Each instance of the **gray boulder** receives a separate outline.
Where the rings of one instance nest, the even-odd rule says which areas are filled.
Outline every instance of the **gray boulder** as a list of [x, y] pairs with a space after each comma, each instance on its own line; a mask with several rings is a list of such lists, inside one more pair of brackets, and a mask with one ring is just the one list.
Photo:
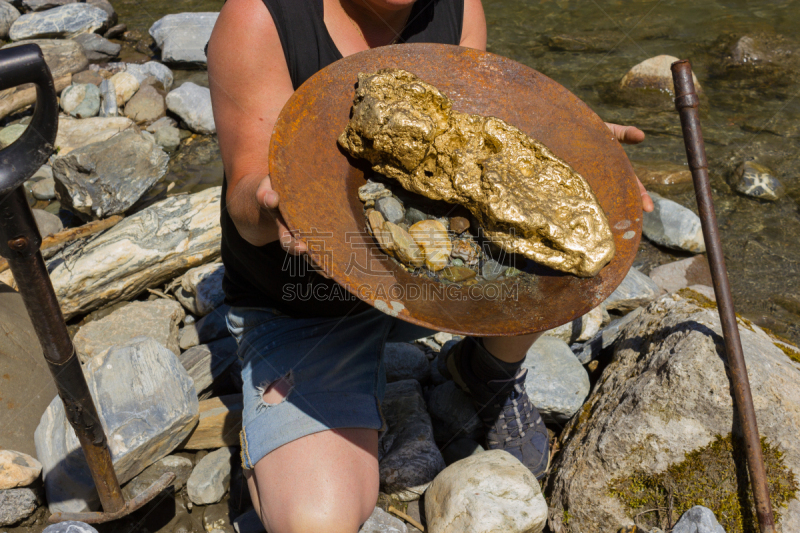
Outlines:
[[85, 3], [101, 9], [105, 11], [108, 15], [108, 19], [107, 26], [112, 26], [116, 24], [117, 20], [117, 14], [115, 10], [111, 4], [108, 0], [85, 0]]
[[386, 371], [386, 377], [388, 382], [400, 381], [407, 379], [414, 379], [422, 383], [426, 381], [430, 375], [430, 364], [425, 354], [421, 349], [414, 345], [409, 343], [387, 343], [384, 348], [384, 364]]
[[649, 277], [643, 274], [633, 267], [631, 267], [622, 282], [608, 298], [603, 303], [607, 310], [619, 311], [624, 313], [645, 305], [660, 295], [662, 292], [661, 288]]
[[150, 61], [142, 64], [129, 63], [125, 64], [125, 71], [133, 75], [141, 84], [146, 79], [151, 76], [157, 79], [163, 86], [166, 91], [172, 88], [174, 77], [171, 69], [165, 65], [156, 61]]
[[427, 411], [419, 383], [415, 380], [406, 380], [388, 384], [384, 400], [380, 405], [388, 428], [379, 441], [379, 465], [381, 490], [393, 494], [403, 501], [409, 501], [418, 499], [436, 475], [445, 468], [444, 460], [434, 440], [430, 417]]
[[173, 126], [167, 126], [158, 129], [154, 134], [156, 143], [168, 152], [172, 152], [179, 147], [181, 142], [179, 129]]
[[733, 175], [732, 180], [732, 184], [736, 191], [744, 195], [767, 201], [776, 201], [785, 195], [786, 191], [785, 187], [773, 174], [769, 168], [751, 161], [745, 161], [738, 166]]
[[82, 522], [74, 521], [65, 521], [60, 523], [49, 525], [41, 533], [98, 533], [97, 530], [90, 525]]
[[211, 33], [219, 13], [181, 13], [168, 15], [157, 21], [150, 27], [149, 32], [161, 50], [161, 58], [164, 63], [204, 67], [207, 62], [204, 49], [209, 40]]
[[[177, 299], [188, 311], [197, 316], [204, 316], [223, 304], [225, 295], [221, 286], [225, 271], [224, 266], [220, 263], [210, 263], [187, 271], [180, 279], [180, 285], [175, 289], [174, 293]], [[156, 131], [156, 135], [161, 131], [166, 128], [160, 128]]]
[[121, 45], [112, 42], [94, 33], [83, 33], [73, 39], [82, 46], [87, 57], [91, 61], [107, 61], [117, 57], [121, 50]]
[[[727, 372], [719, 317], [713, 301], [689, 290], [660, 297], [625, 327], [615, 347], [613, 358], [586, 403], [581, 415], [573, 418], [561, 434], [562, 450], [553, 466], [548, 485], [551, 506], [550, 527], [552, 531], [576, 533], [598, 533], [607, 531], [606, 524], [633, 525], [636, 513], [659, 506], [658, 487], [674, 486], [675, 505], [691, 506], [702, 500], [714, 511], [713, 501], [738, 501], [743, 488], [737, 481], [736, 471], [745, 471], [742, 452], [737, 450], [732, 433], [739, 431]], [[794, 346], [778, 345], [778, 341], [750, 322], [740, 319], [739, 329], [759, 427], [776, 478], [800, 471], [800, 415], [800, 352]], [[779, 526], [785, 531], [800, 518], [798, 501], [776, 495], [773, 503], [780, 511]], [[654, 492], [638, 494], [627, 488], [631, 482], [644, 486], [653, 483]], [[725, 506], [723, 515], [716, 510], [717, 517], [730, 519], [739, 511]], [[671, 473], [680, 471], [680, 482], [671, 481]], [[635, 507], [646, 500], [648, 508]], [[714, 496], [703, 492], [710, 487]]]
[[465, 393], [452, 381], [448, 381], [432, 389], [428, 402], [428, 411], [430, 415], [436, 442], [444, 446], [448, 444], [458, 437], [465, 437], [475, 439], [481, 438], [483, 433], [483, 425], [469, 396]]
[[150, 85], [143, 85], [136, 93], [126, 104], [124, 110], [124, 114], [138, 124], [146, 124], [154, 122], [165, 115], [166, 111], [165, 99], [157, 89]]
[[73, 84], [63, 90], [61, 95], [60, 102], [62, 110], [72, 116], [78, 118], [89, 118], [97, 115], [100, 109], [100, 91], [97, 86], [90, 84]]
[[521, 462], [506, 451], [493, 450], [474, 455], [450, 465], [437, 476], [425, 495], [425, 513], [428, 529], [432, 533], [460, 533], [464, 532], [487, 533], [493, 532], [516, 533], [540, 533], [544, 528], [548, 513], [548, 507], [536, 478]]
[[59, 217], [43, 210], [37, 209], [32, 210], [39, 232], [43, 238], [53, 234], [57, 233], [63, 229], [63, 224]]
[[12, 25], [20, 16], [20, 12], [11, 4], [5, 1], [0, 1], [0, 39], [5, 40], [9, 39], [9, 32]]
[[62, 203], [85, 220], [98, 219], [125, 212], [155, 183], [166, 173], [169, 156], [152, 141], [133, 131], [125, 131], [105, 141], [74, 150], [65, 156], [57, 157], [53, 165], [57, 191]]
[[37, 44], [42, 49], [43, 55], [53, 77], [58, 78], [70, 74], [75, 74], [85, 69], [88, 65], [88, 60], [82, 46], [78, 43], [72, 40], [56, 39], [30, 39], [9, 44], [3, 47], [3, 49], [28, 44]]
[[[84, 368], [89, 388], [106, 432], [117, 476], [121, 483], [128, 481], [151, 464], [167, 455], [187, 437], [198, 420], [199, 405], [192, 381], [175, 355], [152, 339], [140, 337], [125, 345], [112, 348], [105, 355], [92, 359]], [[98, 499], [84, 456], [72, 427], [67, 423], [62, 400], [56, 396], [44, 413], [35, 433], [37, 455], [42, 464], [46, 493], [51, 512], [83, 512], [97, 507]]]
[[672, 529], [672, 533], [726, 533], [711, 510], [703, 506], [697, 505], [686, 511]]
[[653, 212], [643, 213], [643, 233], [650, 240], [663, 246], [695, 253], [702, 253], [706, 250], [703, 238], [701, 223], [699, 218], [695, 213], [675, 202], [664, 198], [655, 193], [649, 192], [655, 206]]
[[234, 447], [225, 447], [209, 453], [198, 462], [187, 481], [187, 492], [191, 501], [198, 505], [209, 505], [220, 501], [227, 491], [231, 473], [231, 462], [239, 457], [237, 451]]
[[564, 423], [572, 417], [582, 406], [590, 391], [590, 384], [587, 372], [564, 341], [551, 336], [541, 336], [528, 351], [522, 367], [528, 369], [525, 387], [531, 402], [535, 405], [546, 422]]
[[384, 511], [380, 507], [376, 507], [368, 519], [361, 527], [359, 533], [407, 533], [408, 529], [404, 522]]
[[151, 338], [177, 355], [180, 353], [178, 342], [179, 325], [185, 314], [181, 305], [173, 300], [159, 299], [154, 301], [140, 302], [132, 302], [101, 319], [92, 321], [80, 328], [73, 338], [73, 342], [80, 358], [85, 362], [114, 346], [128, 344], [133, 338], [146, 336]]
[[403, 221], [405, 216], [405, 211], [402, 204], [394, 197], [389, 196], [380, 198], [375, 201], [375, 209], [380, 212], [387, 221], [397, 224]]
[[180, 117], [192, 131], [202, 134], [214, 134], [216, 130], [211, 104], [210, 89], [188, 82], [169, 93], [166, 98], [166, 102], [168, 109]]
[[148, 488], [164, 474], [170, 472], [175, 474], [175, 478], [170, 485], [176, 491], [180, 490], [187, 482], [193, 470], [193, 465], [191, 460], [185, 457], [174, 455], [169, 455], [155, 462], [135, 477], [122, 488], [123, 495], [127, 501], [140, 494]]
[[20, 0], [22, 1], [16, 0], [21, 6], [25, 12], [34, 12], [47, 10], [64, 5], [78, 2], [81, 0]]
[[6, 526], [14, 524], [30, 516], [35, 510], [39, 502], [39, 498], [37, 492], [30, 488], [13, 488], [15, 489], [0, 490], [0, 526]]
[[72, 38], [82, 33], [92, 33], [105, 28], [109, 20], [108, 14], [103, 10], [88, 4], [76, 3], [61, 6], [42, 12], [29, 13], [20, 17], [12, 24], [9, 34], [11, 41], [19, 41], [25, 39], [58, 38]]

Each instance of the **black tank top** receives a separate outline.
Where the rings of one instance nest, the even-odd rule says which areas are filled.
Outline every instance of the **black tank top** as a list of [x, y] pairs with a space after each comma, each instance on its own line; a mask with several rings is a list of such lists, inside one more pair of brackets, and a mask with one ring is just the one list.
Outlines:
[[[299, 317], [322, 316], [340, 316], [369, 307], [337, 284], [313, 271], [303, 257], [287, 254], [277, 241], [260, 247], [252, 246], [240, 236], [224, 206], [227, 184], [223, 180], [221, 223], [222, 239], [221, 252], [226, 271], [223, 283], [227, 304], [237, 306], [272, 307], [286, 314]], [[275, 23], [295, 90], [313, 74], [343, 57], [333, 41], [324, 23], [323, 0], [263, 0]], [[406, 28], [398, 39], [397, 43], [423, 43], [460, 44], [465, 0], [417, 0], [412, 9]]]

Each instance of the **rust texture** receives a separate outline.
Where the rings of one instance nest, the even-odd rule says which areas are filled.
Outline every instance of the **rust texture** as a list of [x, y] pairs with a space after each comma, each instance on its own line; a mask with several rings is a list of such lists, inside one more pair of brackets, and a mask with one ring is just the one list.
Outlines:
[[[348, 291], [387, 313], [416, 324], [458, 334], [487, 336], [528, 334], [553, 328], [588, 312], [611, 294], [628, 272], [637, 251], [641, 233], [641, 200], [632, 168], [623, 150], [600, 118], [568, 90], [542, 74], [515, 61], [486, 52], [442, 44], [407, 44], [377, 48], [347, 57], [318, 72], [294, 93], [283, 109], [273, 132], [270, 149], [270, 176], [281, 199], [280, 210], [290, 229], [309, 246], [314, 262]], [[360, 72], [373, 72], [386, 68], [400, 68], [414, 73], [448, 97], [455, 112], [497, 117], [542, 143], [586, 180], [607, 217], [616, 251], [611, 262], [594, 277], [581, 278], [538, 265], [525, 269], [535, 276], [481, 284], [482, 293], [476, 297], [474, 287], [444, 286], [439, 282], [414, 275], [383, 253], [367, 230], [367, 221], [357, 189], [366, 183], [365, 172], [372, 172], [369, 164], [353, 158], [336, 143], [349, 122], [355, 83]]]
[[588, 184], [579, 174], [542, 144], [501, 119], [454, 111], [448, 97], [410, 72], [400, 69], [385, 69], [371, 74], [359, 73], [351, 119], [338, 143], [354, 157], [366, 159], [376, 172], [397, 180], [405, 189], [434, 200], [463, 205], [475, 215], [487, 237], [509, 253], [518, 253], [550, 268], [583, 277], [595, 276], [614, 256], [614, 244], [607, 218]]
[[736, 410], [739, 416], [745, 444], [748, 469], [761, 533], [775, 533], [774, 517], [769, 497], [769, 489], [750, 386], [738, 328], [712, 196], [707, 163], [698, 110], [699, 100], [695, 90], [691, 66], [688, 60], [680, 60], [671, 65], [676, 94], [675, 103], [680, 116], [687, 157], [692, 174], [700, 218], [722, 327]]

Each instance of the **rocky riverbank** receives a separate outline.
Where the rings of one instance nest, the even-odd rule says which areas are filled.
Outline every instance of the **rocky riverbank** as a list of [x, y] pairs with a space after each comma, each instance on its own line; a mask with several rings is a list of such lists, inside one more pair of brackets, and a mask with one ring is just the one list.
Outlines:
[[[148, 506], [118, 522], [93, 527], [74, 524], [69, 531], [253, 532], [263, 531], [251, 505], [238, 457], [242, 404], [241, 366], [225, 323], [219, 243], [220, 166], [203, 51], [216, 16], [212, 13], [171, 14], [154, 23], [149, 35], [123, 27], [108, 1], [0, 1], [0, 36], [12, 46], [33, 41], [41, 45], [61, 96], [57, 153], [25, 186], [44, 239], [43, 251], [59, 300], [109, 438], [116, 469], [127, 498], [137, 494], [167, 470], [177, 474], [172, 486]], [[665, 197], [670, 190], [688, 184], [686, 167], [659, 162], [634, 166], [644, 182], [665, 194], [654, 196], [656, 210], [644, 218], [644, 236], [660, 256], [642, 254], [637, 262], [648, 275], [634, 268], [608, 300], [585, 315], [546, 334], [529, 350], [527, 390], [551, 431], [553, 446], [549, 476], [540, 484], [510, 454], [484, 451], [480, 424], [470, 400], [449, 378], [441, 356], [457, 339], [445, 332], [410, 343], [388, 344], [384, 354], [389, 384], [383, 408], [388, 427], [380, 442], [381, 499], [362, 532], [408, 532], [422, 526], [431, 532], [612, 532], [636, 525], [642, 532], [754, 532], [747, 486], [710, 276], [697, 216], [687, 207]], [[67, 422], [31, 325], [6, 264], [0, 260], [0, 428], [0, 529], [10, 532], [68, 531], [64, 525], [46, 527], [50, 512], [97, 509], [97, 498], [74, 434]], [[800, 411], [800, 349], [741, 317], [740, 329], [753, 389], [776, 513], [784, 532], [800, 530], [798, 490]], [[633, 96], [669, 93], [668, 58], [659, 55], [619, 74], [619, 85]], [[0, 146], [14, 142], [31, 118], [32, 89], [23, 87], [0, 92]], [[778, 201], [786, 191], [767, 168], [745, 160], [731, 171], [738, 191], [759, 201]], [[740, 40], [734, 42], [733, 61], [754, 46]], [[555, 36], [552, 46], [584, 46], [573, 39]], [[683, 259], [661, 264], [667, 252]]]

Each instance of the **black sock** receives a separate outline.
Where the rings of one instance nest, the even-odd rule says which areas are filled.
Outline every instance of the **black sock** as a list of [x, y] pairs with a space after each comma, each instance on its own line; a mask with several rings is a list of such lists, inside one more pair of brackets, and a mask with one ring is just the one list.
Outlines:
[[513, 378], [518, 372], [522, 365], [524, 359], [513, 363], [505, 362], [494, 356], [485, 349], [479, 338], [470, 338], [464, 342], [472, 343], [469, 350], [471, 354], [471, 365], [473, 371], [477, 377], [486, 382], [494, 380], [505, 380]]

